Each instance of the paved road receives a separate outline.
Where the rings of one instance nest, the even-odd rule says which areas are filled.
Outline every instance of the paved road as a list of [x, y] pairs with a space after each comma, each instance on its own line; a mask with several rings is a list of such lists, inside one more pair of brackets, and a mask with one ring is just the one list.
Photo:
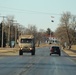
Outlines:
[[23, 56], [19, 56], [18, 54], [10, 56], [9, 55], [7, 56], [8, 55], [4, 56], [0, 56], [0, 75], [76, 75], [76, 63], [75, 59], [73, 60], [72, 58], [76, 58], [76, 57], [72, 56], [74, 57], [69, 57], [68, 55], [63, 52], [62, 51], [62, 55], [61, 56], [55, 55], [50, 56], [49, 53], [49, 48], [45, 47], [46, 48], [42, 48], [36, 49], [36, 54], [35, 56], [31, 56], [31, 54], [29, 54], [25, 53]]

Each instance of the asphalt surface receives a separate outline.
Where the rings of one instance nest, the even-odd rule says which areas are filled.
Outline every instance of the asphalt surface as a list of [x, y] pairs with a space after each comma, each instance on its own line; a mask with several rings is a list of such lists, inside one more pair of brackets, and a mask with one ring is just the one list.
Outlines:
[[76, 56], [69, 56], [64, 52], [62, 50], [61, 54], [62, 52], [61, 56], [57, 55], [54, 54], [50, 56], [49, 54], [50, 54], [49, 48], [47, 47], [43, 48], [40, 48], [36, 49], [36, 54], [35, 56], [31, 56], [31, 54], [29, 53], [24, 53], [24, 54], [23, 56], [19, 56], [17, 51], [17, 53], [14, 54], [16, 55], [7, 55], [3, 56], [5, 55], [0, 55], [0, 75], [76, 75]]

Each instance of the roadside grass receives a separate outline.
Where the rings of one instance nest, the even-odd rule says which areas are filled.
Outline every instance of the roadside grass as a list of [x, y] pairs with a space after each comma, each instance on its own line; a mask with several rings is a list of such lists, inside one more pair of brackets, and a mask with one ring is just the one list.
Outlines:
[[75, 50], [76, 52], [76, 45], [72, 45], [71, 50]]
[[72, 46], [70, 50], [66, 48], [64, 49], [63, 49], [65, 53], [66, 53], [70, 56], [76, 56], [76, 45], [72, 45]]
[[[0, 53], [14, 53], [19, 51], [19, 47], [15, 48], [0, 48]], [[65, 52], [70, 53], [76, 53], [76, 45], [72, 45], [71, 50], [65, 49], [64, 50]], [[39, 45], [39, 47], [36, 43], [36, 48], [47, 47], [49, 47], [55, 44], [42, 43], [42, 44]]]

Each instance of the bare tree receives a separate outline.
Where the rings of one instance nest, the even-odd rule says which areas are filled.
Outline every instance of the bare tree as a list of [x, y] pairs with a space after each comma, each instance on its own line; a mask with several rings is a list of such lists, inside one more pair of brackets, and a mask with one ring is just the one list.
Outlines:
[[67, 13], [63, 13], [60, 20], [61, 24], [59, 24], [66, 27], [66, 30], [67, 34], [69, 45], [69, 50], [71, 47], [71, 41], [69, 31], [68, 29], [70, 25], [71, 21], [71, 13], [69, 12], [65, 12]]
[[70, 29], [71, 27], [74, 31], [76, 27], [76, 16], [74, 15], [73, 14], [71, 18], [72, 20], [71, 19]]
[[31, 34], [35, 36], [36, 36], [37, 31], [37, 27], [34, 25], [29, 24], [28, 27], [27, 29], [26, 27], [26, 34]]
[[[60, 28], [59, 26], [55, 32], [55, 36], [59, 38], [61, 40], [61, 44], [63, 47], [65, 42], [68, 44], [69, 43], [67, 35], [66, 28], [65, 26], [60, 26]], [[73, 43], [74, 41], [74, 31], [70, 28], [68, 28], [68, 31], [70, 35], [69, 34], [70, 38], [71, 44], [75, 44]]]
[[[9, 43], [10, 43], [10, 34], [11, 34], [11, 32], [13, 32], [14, 30], [11, 30], [11, 28], [10, 28], [13, 23], [12, 21], [14, 19], [14, 16], [7, 16], [6, 20], [5, 20], [5, 26], [4, 26], [5, 28], [4, 28], [5, 30], [4, 30], [6, 35], [6, 40], [9, 46]], [[10, 32], [10, 31], [12, 31]]]
[[47, 28], [46, 34], [49, 35], [51, 34], [51, 29], [49, 28]]
[[76, 16], [74, 15], [72, 15], [72, 20], [70, 25], [70, 29], [71, 27], [73, 31], [73, 37], [74, 35], [73, 39], [74, 39], [73, 43], [76, 44]]
[[[65, 40], [66, 33], [65, 29], [66, 31], [65, 27], [61, 26], [60, 27], [59, 26], [55, 32], [55, 36], [61, 40], [61, 45], [63, 45]], [[66, 37], [66, 39], [67, 39], [67, 38]]]
[[34, 36], [37, 41], [37, 35], [38, 37], [37, 31], [38, 33], [37, 29], [38, 28], [34, 25], [29, 24], [28, 27], [27, 29], [26, 27], [25, 34], [30, 34], [34, 35]]
[[76, 20], [75, 16], [71, 15], [71, 13], [69, 12], [65, 12], [67, 13], [63, 13], [60, 20], [60, 25], [57, 29], [55, 33], [55, 35], [61, 39], [63, 45], [66, 41], [68, 43], [69, 47], [70, 50], [71, 46], [71, 45], [75, 43], [75, 30], [76, 24]]

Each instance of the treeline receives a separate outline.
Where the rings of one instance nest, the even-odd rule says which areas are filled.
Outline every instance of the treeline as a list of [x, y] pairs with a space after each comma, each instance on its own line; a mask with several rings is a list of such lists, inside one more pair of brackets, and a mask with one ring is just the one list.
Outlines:
[[[49, 29], [51, 33], [51, 30], [49, 28], [46, 30], [42, 29], [38, 30], [36, 26], [36, 25], [29, 24], [28, 27], [24, 27], [27, 25], [22, 25], [19, 23], [17, 23], [16, 19], [15, 21], [13, 16], [9, 16], [4, 20], [0, 23], [1, 28], [0, 26], [0, 47], [7, 47], [5, 46], [11, 47], [15, 47], [17, 43], [17, 40], [20, 35], [27, 34], [31, 34], [35, 36], [36, 43], [41, 43], [42, 42], [43, 43], [48, 40], [48, 37], [47, 37], [49, 34]], [[3, 40], [3, 41], [2, 42], [2, 40]], [[2, 46], [2, 44], [3, 44], [3, 45]]]
[[[9, 16], [4, 20], [1, 22], [0, 27], [0, 46], [1, 48], [3, 43], [3, 47], [10, 46], [11, 47], [13, 43], [15, 47], [16, 43], [17, 45], [17, 40], [20, 35], [27, 34], [33, 34], [35, 36], [36, 42], [37, 43], [41, 43], [39, 42], [45, 43], [43, 42], [48, 42], [48, 37], [49, 39], [50, 35], [54, 35], [53, 36], [58, 38], [59, 40], [60, 38], [61, 45], [64, 46], [65, 42], [69, 48], [70, 50], [71, 46], [72, 45], [76, 44], [76, 16], [71, 14], [70, 12], [66, 12], [62, 14], [61, 15], [59, 26], [56, 30], [55, 32], [52, 32], [50, 28], [52, 27], [45, 29], [47, 30], [42, 29], [38, 30], [39, 29], [35, 26], [37, 25], [29, 24], [27, 28], [26, 25], [22, 25], [15, 20], [14, 21], [14, 17], [13, 16]], [[2, 40], [3, 38], [3, 42], [2, 44]], [[2, 28], [1, 26], [2, 23]]]

